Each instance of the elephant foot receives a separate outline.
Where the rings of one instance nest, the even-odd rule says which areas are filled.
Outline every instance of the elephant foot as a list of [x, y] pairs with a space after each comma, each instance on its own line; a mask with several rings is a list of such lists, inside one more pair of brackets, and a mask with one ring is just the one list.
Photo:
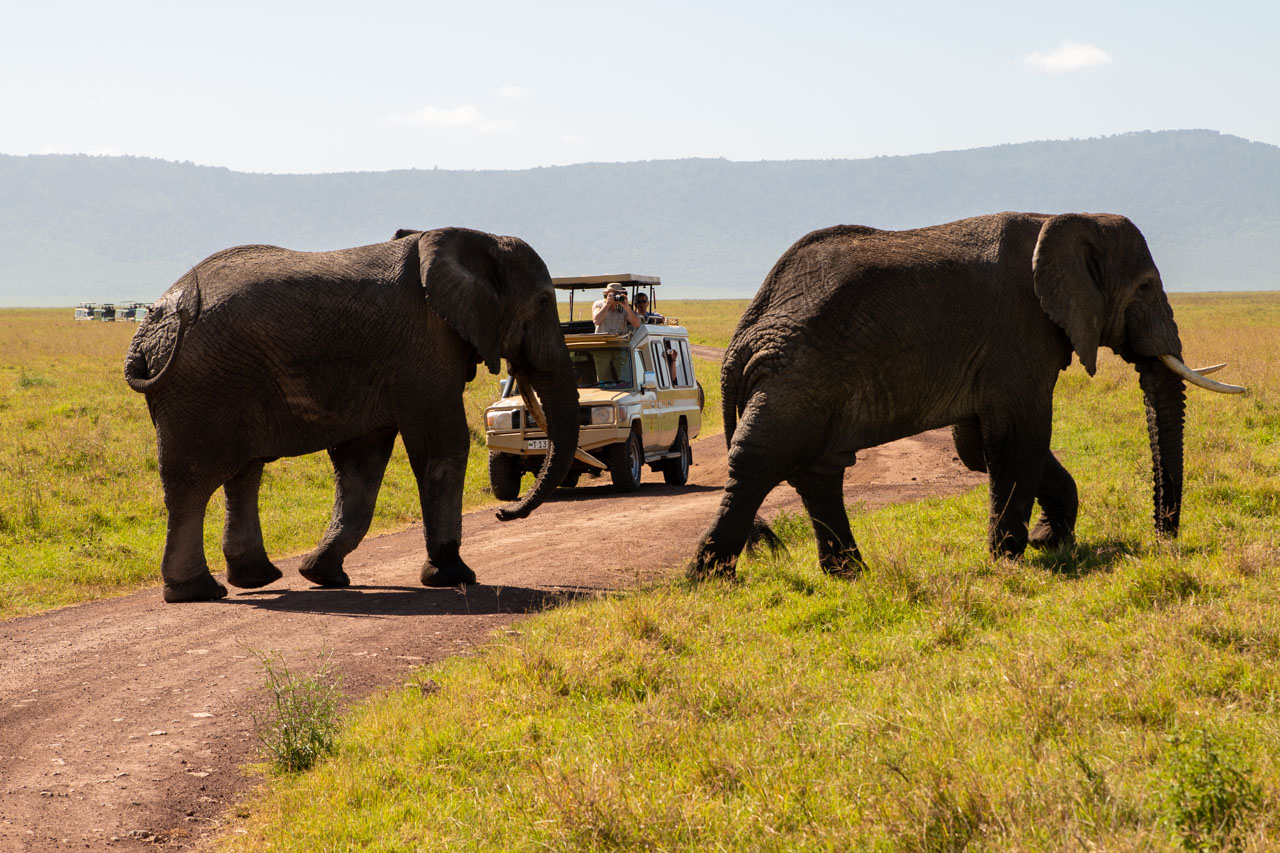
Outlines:
[[1051, 550], [1074, 542], [1074, 534], [1072, 530], [1042, 518], [1028, 536], [1028, 544], [1041, 549]]
[[243, 589], [257, 589], [270, 584], [282, 577], [282, 572], [263, 555], [255, 559], [236, 558], [238, 559], [227, 558], [227, 583], [235, 587]]
[[326, 588], [345, 588], [350, 586], [350, 579], [342, 567], [342, 559], [326, 555], [312, 554], [305, 558], [299, 569], [299, 574], [305, 579], [318, 586]]
[[829, 557], [820, 559], [819, 564], [823, 572], [830, 576], [848, 580], [856, 579], [868, 568], [856, 549], [852, 552], [838, 557]]
[[460, 585], [475, 584], [477, 580], [475, 573], [461, 560], [445, 565], [439, 565], [429, 559], [422, 568], [420, 579], [423, 586], [440, 588]]
[[170, 583], [165, 581], [163, 592], [163, 600], [167, 603], [175, 603], [216, 600], [223, 598], [228, 594], [227, 589], [207, 572], [190, 580]]
[[423, 586], [440, 588], [476, 583], [476, 574], [460, 557], [458, 543], [451, 543], [438, 549], [429, 549], [429, 556], [421, 571], [420, 579]]
[[717, 578], [730, 581], [736, 580], [736, 559], [728, 558], [715, 554], [712, 549], [704, 545], [698, 550], [693, 559], [688, 565], [686, 571], [686, 576], [689, 581], [698, 583]]

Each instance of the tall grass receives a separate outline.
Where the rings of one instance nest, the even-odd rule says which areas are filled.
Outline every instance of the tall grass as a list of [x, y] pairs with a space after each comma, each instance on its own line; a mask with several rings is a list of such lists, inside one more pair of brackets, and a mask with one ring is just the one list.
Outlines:
[[1229, 380], [1251, 386], [1243, 400], [1189, 392], [1183, 536], [1162, 542], [1152, 534], [1149, 459], [1140, 393], [1131, 368], [1108, 357], [1092, 381], [1076, 366], [1062, 378], [1057, 399], [1054, 446], [1081, 486], [1079, 543], [1014, 562], [989, 558], [984, 547], [986, 491], [850, 515], [870, 570], [852, 583], [819, 573], [807, 519], [792, 515], [775, 524], [790, 554], [744, 558], [738, 584], [670, 582], [585, 602], [527, 620], [465, 659], [447, 661], [424, 672], [440, 689], [399, 691], [365, 704], [350, 720], [336, 755], [299, 779], [277, 781], [246, 808], [245, 835], [224, 840], [224, 849], [406, 849], [1029, 850], [1272, 849], [1280, 826], [1280, 633], [1274, 619], [1280, 582], [1280, 446], [1276, 440], [1280, 296], [1182, 296], [1174, 299], [1189, 362], [1229, 358]]

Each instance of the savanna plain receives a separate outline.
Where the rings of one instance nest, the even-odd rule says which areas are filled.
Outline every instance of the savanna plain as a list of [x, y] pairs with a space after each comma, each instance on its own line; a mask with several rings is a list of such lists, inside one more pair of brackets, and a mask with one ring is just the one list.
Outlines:
[[[1159, 541], [1152, 531], [1150, 465], [1141, 396], [1133, 370], [1115, 356], [1101, 358], [1095, 379], [1075, 365], [1058, 380], [1053, 447], [1079, 482], [1081, 510], [1075, 545], [1009, 562], [985, 551], [986, 490], [871, 511], [850, 507], [854, 532], [871, 567], [854, 582], [821, 575], [806, 517], [786, 515], [774, 521], [788, 551], [744, 557], [737, 583], [670, 580], [571, 604], [527, 619], [464, 657], [423, 669], [413, 684], [359, 704], [344, 714], [334, 751], [305, 773], [260, 770], [260, 787], [228, 816], [232, 829], [213, 845], [222, 850], [614, 849], [841, 850], [1273, 849], [1280, 834], [1280, 445], [1280, 294], [1171, 294], [1188, 364], [1230, 359], [1228, 380], [1250, 387], [1241, 399], [1188, 391], [1183, 522], [1179, 540]], [[145, 402], [120, 379], [131, 324], [73, 323], [68, 310], [0, 313], [0, 618], [156, 585], [165, 522]], [[333, 489], [326, 457], [317, 455], [270, 464], [263, 479], [263, 526], [272, 555], [306, 550], [327, 521]], [[744, 302], [664, 302], [701, 344], [725, 345]], [[382, 491], [373, 533], [402, 527], [418, 516], [416, 492], [403, 452], [397, 450]], [[498, 381], [482, 373], [466, 396], [473, 437], [466, 500], [471, 508], [488, 503], [480, 416]], [[702, 363], [711, 432], [719, 426], [716, 366]], [[211, 561], [219, 552], [220, 508], [214, 498], [205, 532]]]

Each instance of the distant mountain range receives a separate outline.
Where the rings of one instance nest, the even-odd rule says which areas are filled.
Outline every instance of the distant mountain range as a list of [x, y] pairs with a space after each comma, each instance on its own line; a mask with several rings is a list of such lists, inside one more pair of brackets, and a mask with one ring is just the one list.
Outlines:
[[523, 237], [543, 256], [554, 276], [622, 272], [662, 275], [666, 298], [749, 297], [778, 256], [803, 233], [833, 224], [856, 223], [891, 229], [915, 227], [1001, 210], [1118, 212], [1130, 216], [1144, 232], [1169, 290], [1280, 289], [1280, 147], [1204, 130], [1135, 133], [1095, 139], [1029, 143], [922, 155], [854, 160], [749, 162], [703, 159], [563, 166], [516, 171], [404, 171], [307, 175], [254, 174], [143, 158], [76, 155], [0, 156], [0, 305], [70, 305], [82, 300], [153, 299], [194, 263], [218, 249], [245, 243], [267, 243], [305, 250], [340, 248], [389, 239], [396, 229], [459, 225]]

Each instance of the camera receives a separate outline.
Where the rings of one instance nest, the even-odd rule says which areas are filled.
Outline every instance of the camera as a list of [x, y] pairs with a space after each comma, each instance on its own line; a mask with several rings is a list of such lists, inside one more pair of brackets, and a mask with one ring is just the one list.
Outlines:
[[621, 302], [626, 301], [626, 295], [623, 293], [613, 293], [612, 296], [613, 300]]

